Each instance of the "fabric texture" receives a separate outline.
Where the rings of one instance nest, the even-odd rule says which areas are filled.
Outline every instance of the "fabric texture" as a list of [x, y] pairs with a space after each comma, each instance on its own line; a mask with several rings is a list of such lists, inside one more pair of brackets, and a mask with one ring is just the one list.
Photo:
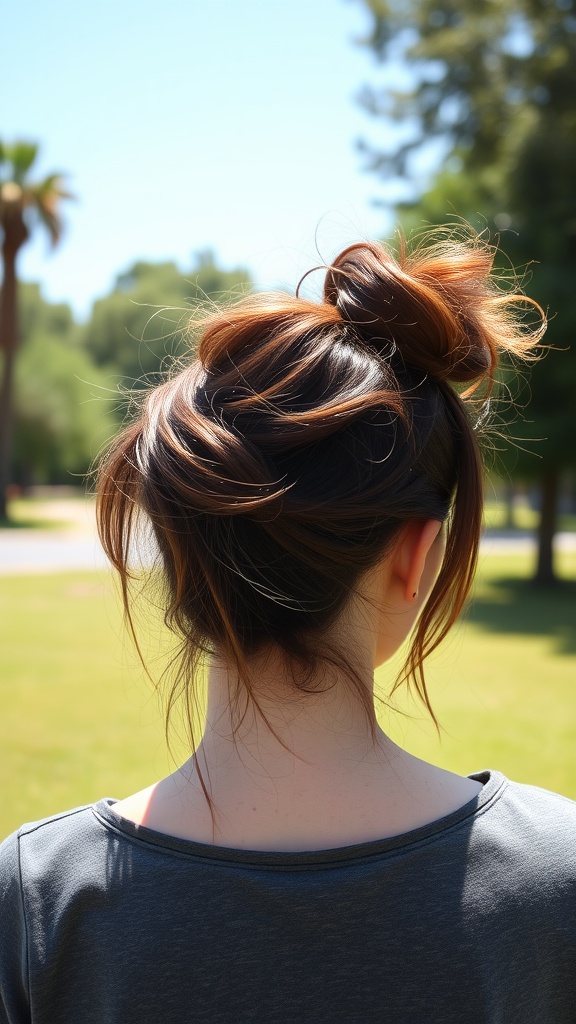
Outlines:
[[402, 836], [333, 850], [286, 854], [232, 850], [171, 838], [117, 817], [109, 799], [23, 827], [0, 846], [0, 1024], [244, 1024], [373, 1024], [576, 1024], [576, 803], [556, 794], [510, 781], [490, 770], [471, 776], [484, 784], [477, 798], [449, 816]]

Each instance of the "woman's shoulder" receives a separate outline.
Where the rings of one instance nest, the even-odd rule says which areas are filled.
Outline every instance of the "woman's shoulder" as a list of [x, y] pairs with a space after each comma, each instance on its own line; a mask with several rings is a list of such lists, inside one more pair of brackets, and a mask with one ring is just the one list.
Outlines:
[[555, 835], [564, 830], [573, 837], [576, 823], [576, 801], [562, 794], [531, 784], [504, 779], [505, 783], [501, 808], [503, 821], [508, 823], [512, 831], [520, 829], [535, 833], [549, 833], [553, 831]]
[[97, 817], [94, 813], [95, 804], [86, 804], [38, 820], [25, 823], [0, 843], [0, 899], [13, 884], [16, 877], [21, 884], [24, 875], [28, 879], [38, 878], [52, 874], [63, 879], [76, 874], [80, 866], [97, 847], [98, 836], [101, 831]]
[[64, 810], [42, 818], [26, 822], [0, 842], [0, 850], [7, 844], [29, 839], [32, 843], [38, 837], [46, 838], [51, 835], [68, 830], [74, 831], [78, 828], [85, 827], [93, 816], [93, 811], [101, 801], [94, 803], [88, 803]]
[[490, 773], [500, 779], [500, 785], [495, 787], [493, 798], [480, 808], [471, 837], [470, 854], [471, 866], [482, 862], [487, 868], [493, 885], [499, 877], [507, 886], [514, 880], [517, 885], [530, 884], [543, 879], [560, 884], [563, 879], [576, 883], [576, 802], [566, 796], [529, 784], [511, 781], [498, 773]]

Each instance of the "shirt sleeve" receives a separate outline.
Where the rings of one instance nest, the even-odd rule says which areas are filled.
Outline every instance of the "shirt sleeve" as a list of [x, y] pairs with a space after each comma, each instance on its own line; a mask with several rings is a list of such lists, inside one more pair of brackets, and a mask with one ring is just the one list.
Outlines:
[[0, 846], [0, 1024], [30, 1024], [31, 1019], [28, 986], [26, 924], [24, 914], [19, 848], [19, 835], [15, 833], [6, 839]]

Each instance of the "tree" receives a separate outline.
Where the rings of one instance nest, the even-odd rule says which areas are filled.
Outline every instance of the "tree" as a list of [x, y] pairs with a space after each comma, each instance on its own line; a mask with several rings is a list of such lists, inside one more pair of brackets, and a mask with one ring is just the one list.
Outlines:
[[[536, 580], [544, 585], [554, 582], [553, 543], [560, 476], [576, 466], [576, 447], [573, 442], [576, 387], [576, 308], [572, 300], [576, 270], [576, 23], [574, 0], [362, 0], [372, 14], [371, 29], [365, 42], [383, 62], [398, 54], [411, 71], [412, 81], [406, 89], [366, 89], [361, 100], [373, 113], [404, 124], [407, 135], [384, 151], [366, 147], [371, 168], [387, 177], [403, 176], [414, 183], [412, 198], [399, 211], [410, 223], [424, 219], [436, 223], [456, 214], [475, 221], [477, 217], [500, 235], [500, 244], [515, 266], [529, 267], [529, 291], [552, 315], [546, 341], [554, 347], [531, 374], [531, 402], [512, 428], [519, 447], [507, 458], [515, 460], [517, 473], [539, 478], [542, 498]], [[428, 182], [418, 181], [418, 162], [432, 141], [443, 147], [442, 169]]]
[[247, 272], [241, 268], [228, 271], [217, 266], [211, 251], [198, 254], [190, 272], [182, 273], [173, 262], [153, 263], [138, 261], [117, 277], [112, 293], [96, 302], [83, 333], [83, 343], [97, 366], [107, 373], [111, 395], [117, 394], [117, 405], [122, 409], [127, 404], [123, 395], [159, 381], [163, 372], [174, 358], [184, 354], [192, 342], [186, 328], [192, 314], [210, 303], [240, 296], [251, 288], [251, 281]]
[[60, 200], [70, 197], [63, 187], [62, 174], [52, 174], [38, 182], [29, 181], [28, 175], [37, 157], [38, 147], [34, 144], [20, 141], [10, 145], [0, 144], [0, 226], [2, 234], [2, 253], [3, 275], [0, 291], [0, 348], [3, 360], [0, 387], [0, 521], [7, 519], [7, 490], [11, 473], [14, 368], [19, 340], [17, 258], [21, 247], [26, 243], [35, 224], [40, 222], [47, 230], [54, 246], [61, 236], [62, 224], [59, 214]]
[[19, 317], [22, 333], [22, 340], [15, 372], [13, 468], [12, 480], [16, 483], [25, 486], [35, 483], [80, 483], [101, 446], [113, 435], [119, 424], [113, 414], [104, 377], [81, 345], [81, 330], [74, 321], [69, 307], [63, 303], [53, 304], [43, 300], [38, 284], [24, 283], [19, 288]]

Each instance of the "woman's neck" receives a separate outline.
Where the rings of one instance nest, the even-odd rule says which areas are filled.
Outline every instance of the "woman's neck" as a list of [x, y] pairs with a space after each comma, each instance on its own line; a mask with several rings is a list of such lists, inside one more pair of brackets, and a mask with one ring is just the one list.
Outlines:
[[[235, 848], [289, 851], [345, 846], [404, 833], [452, 812], [477, 794], [480, 784], [431, 766], [400, 749], [377, 725], [372, 703], [360, 700], [343, 673], [308, 680], [312, 693], [299, 693], [283, 670], [281, 659], [269, 656], [253, 668], [254, 692], [261, 712], [246, 698], [237, 678], [222, 662], [213, 661], [209, 671], [206, 729], [195, 754], [173, 775], [118, 805], [118, 813], [161, 832], [206, 843]], [[355, 666], [371, 697], [372, 672], [356, 658]]]
[[307, 692], [299, 691], [279, 654], [271, 653], [250, 665], [251, 692], [250, 697], [236, 673], [215, 659], [209, 668], [207, 713], [204, 733], [196, 758], [209, 770], [233, 761], [259, 773], [264, 770], [274, 776], [294, 771], [297, 763], [309, 768], [324, 766], [333, 771], [334, 765], [360, 761], [377, 753], [382, 732], [377, 728], [373, 702], [373, 673], [369, 665], [355, 664], [355, 686], [343, 671], [334, 669], [319, 672], [305, 681]]

